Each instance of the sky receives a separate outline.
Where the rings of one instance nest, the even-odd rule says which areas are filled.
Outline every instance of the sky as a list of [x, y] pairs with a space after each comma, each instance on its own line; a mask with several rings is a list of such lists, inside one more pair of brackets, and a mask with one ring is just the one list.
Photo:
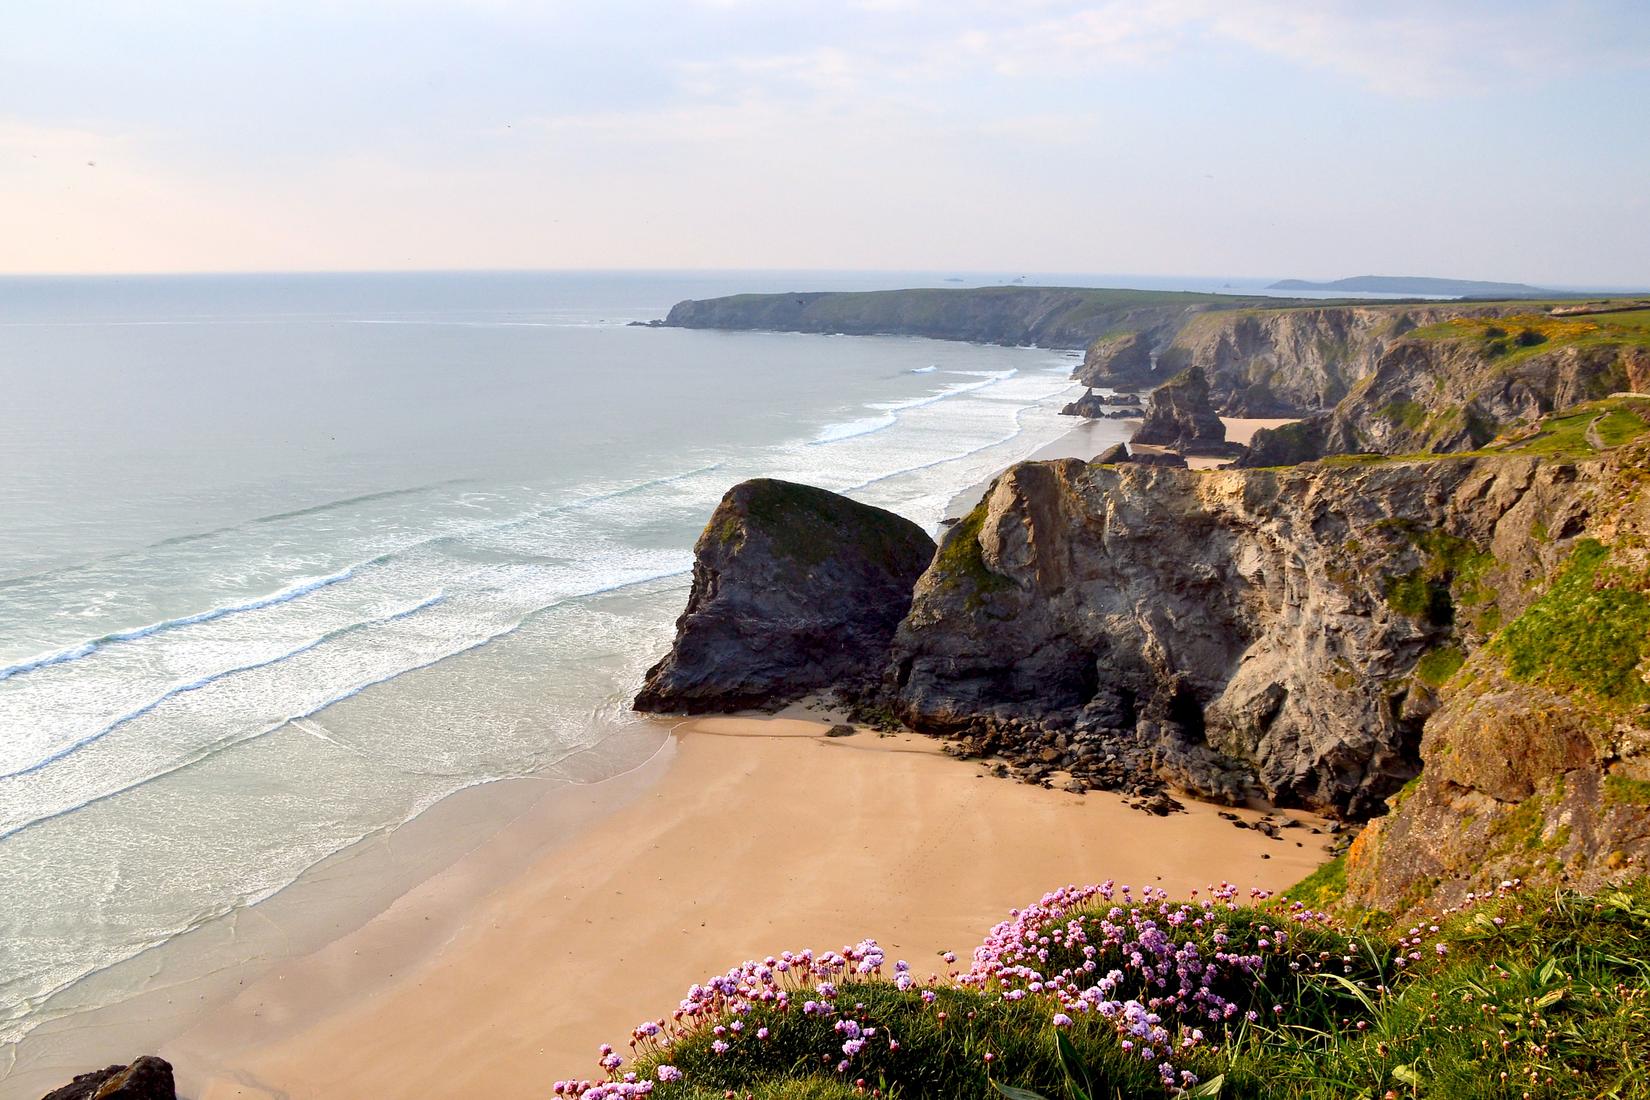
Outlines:
[[1281, 0], [839, 0], [580, 0], [8, 0], [0, 42], [0, 272], [694, 268], [1093, 272], [1330, 278], [1356, 274], [1420, 274], [1579, 286], [1650, 285], [1650, 23], [1644, 0], [1360, 2]]

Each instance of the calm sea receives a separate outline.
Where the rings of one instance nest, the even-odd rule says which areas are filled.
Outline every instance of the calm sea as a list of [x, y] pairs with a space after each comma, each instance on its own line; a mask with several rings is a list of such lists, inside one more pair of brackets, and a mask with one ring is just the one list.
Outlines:
[[0, 1046], [86, 1001], [72, 993], [88, 978], [270, 895], [356, 840], [394, 829], [458, 789], [528, 774], [600, 779], [604, 744], [634, 725], [624, 706], [646, 666], [662, 654], [686, 595], [692, 543], [724, 490], [758, 474], [808, 481], [887, 507], [933, 529], [952, 495], [1059, 436], [1073, 359], [1065, 352], [921, 341], [635, 328], [681, 299], [745, 290], [912, 285], [912, 276], [475, 275], [0, 279]]

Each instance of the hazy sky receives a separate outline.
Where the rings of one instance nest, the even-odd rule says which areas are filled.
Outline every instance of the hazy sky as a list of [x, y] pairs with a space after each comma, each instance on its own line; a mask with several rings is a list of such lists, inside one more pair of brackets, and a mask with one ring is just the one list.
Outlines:
[[1107, 3], [954, 0], [579, 2], [496, 0], [140, 0], [6, 0], [0, 40], [0, 271], [669, 267], [957, 269], [1305, 276], [1416, 273], [1576, 284], [1650, 284], [1650, 13], [1644, 0], [1341, 3], [1330, 0], [1142, 0]]

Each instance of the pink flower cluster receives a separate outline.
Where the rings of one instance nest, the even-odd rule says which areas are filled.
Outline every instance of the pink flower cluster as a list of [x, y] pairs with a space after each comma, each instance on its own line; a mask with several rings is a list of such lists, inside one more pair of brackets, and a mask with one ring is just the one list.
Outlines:
[[[1122, 1049], [1156, 1066], [1167, 1087], [1189, 1087], [1197, 1077], [1175, 1066], [1176, 1057], [1212, 1043], [1219, 1028], [1241, 1016], [1252, 1021], [1258, 1016], [1236, 992], [1253, 988], [1269, 956], [1290, 953], [1290, 924], [1329, 923], [1329, 917], [1296, 904], [1274, 925], [1264, 923], [1245, 930], [1249, 938], [1241, 943], [1228, 926], [1227, 914], [1239, 908], [1237, 887], [1224, 883], [1190, 902], [1172, 903], [1164, 891], [1149, 887], [1138, 893], [1110, 882], [1055, 890], [995, 927], [974, 954], [972, 969], [959, 980], [982, 989], [999, 989], [1006, 1000], [1041, 994], [1055, 1002], [1054, 1026], [1069, 1027], [1074, 1017], [1090, 1014], [1105, 1018], [1118, 1033]], [[1250, 891], [1249, 903], [1264, 903], [1271, 897], [1266, 891]]]
[[[1171, 902], [1164, 891], [1150, 886], [1137, 892], [1109, 881], [1097, 885], [1062, 887], [995, 926], [956, 983], [1017, 1001], [1032, 998], [1049, 1005], [1054, 1028], [1069, 1029], [1086, 1016], [1108, 1022], [1124, 1051], [1154, 1065], [1167, 1091], [1177, 1093], [1198, 1082], [1183, 1060], [1190, 1052], [1215, 1049], [1233, 1022], [1259, 1022], [1260, 990], [1266, 975], [1335, 972], [1351, 977], [1364, 962], [1350, 954], [1308, 949], [1302, 932], [1334, 928], [1330, 917], [1296, 902], [1283, 905], [1265, 891], [1250, 890], [1240, 904], [1238, 887], [1223, 883], [1185, 902]], [[940, 977], [919, 984], [902, 960], [884, 977], [885, 954], [874, 940], [866, 940], [837, 952], [788, 952], [743, 964], [692, 987], [670, 1018], [644, 1022], [633, 1030], [630, 1047], [653, 1062], [652, 1078], [621, 1070], [625, 1060], [606, 1044], [599, 1051], [605, 1081], [556, 1081], [553, 1095], [578, 1100], [637, 1100], [685, 1078], [666, 1058], [670, 1048], [689, 1037], [709, 1033], [713, 1055], [730, 1058], [769, 1040], [769, 1029], [751, 1016], [757, 1008], [829, 1020], [836, 1049], [819, 1055], [844, 1075], [873, 1041], [898, 1052], [898, 1040], [866, 1021], [862, 1008], [844, 996], [857, 981], [889, 981], [902, 992], [914, 990], [926, 1006], [935, 1004]], [[1420, 962], [1439, 924], [1413, 926], [1398, 942], [1397, 966]], [[1467, 906], [1514, 892], [1520, 884], [1509, 880], [1491, 894], [1467, 897]], [[1262, 915], [1233, 916], [1243, 907], [1263, 907]]]
[[[835, 1063], [838, 1072], [846, 1072], [867, 1043], [877, 1038], [879, 1030], [838, 1012], [839, 983], [880, 980], [887, 957], [875, 940], [865, 940], [836, 952], [790, 951], [746, 963], [691, 987], [671, 1018], [641, 1023], [633, 1031], [630, 1045], [635, 1055], [660, 1056], [683, 1039], [707, 1031], [713, 1036], [711, 1051], [719, 1056], [736, 1053], [740, 1042], [767, 1042], [768, 1027], [749, 1028], [745, 1021], [757, 1007], [835, 1019], [834, 1030], [841, 1038], [841, 1059]], [[657, 1084], [669, 1084], [682, 1080], [683, 1073], [671, 1064], [658, 1064], [653, 1079], [640, 1079], [636, 1073], [618, 1074], [623, 1060], [604, 1043], [598, 1062], [608, 1075], [607, 1081], [557, 1081], [552, 1094], [586, 1100], [629, 1100], [650, 1095]], [[913, 985], [907, 962], [896, 962], [893, 981], [903, 990]], [[897, 1051], [898, 1043], [887, 1037], [888, 1047]]]

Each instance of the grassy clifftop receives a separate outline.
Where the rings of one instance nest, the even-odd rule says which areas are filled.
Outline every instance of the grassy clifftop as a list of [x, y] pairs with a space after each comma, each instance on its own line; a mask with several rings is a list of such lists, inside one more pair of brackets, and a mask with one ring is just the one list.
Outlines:
[[674, 327], [866, 335], [881, 334], [912, 335], [977, 342], [1081, 349], [1100, 336], [1123, 331], [1162, 331], [1169, 336], [1194, 314], [1210, 310], [1283, 307], [1300, 303], [1292, 299], [1121, 289], [999, 286], [858, 292], [806, 292], [779, 294], [749, 294], [677, 303], [663, 323]]

